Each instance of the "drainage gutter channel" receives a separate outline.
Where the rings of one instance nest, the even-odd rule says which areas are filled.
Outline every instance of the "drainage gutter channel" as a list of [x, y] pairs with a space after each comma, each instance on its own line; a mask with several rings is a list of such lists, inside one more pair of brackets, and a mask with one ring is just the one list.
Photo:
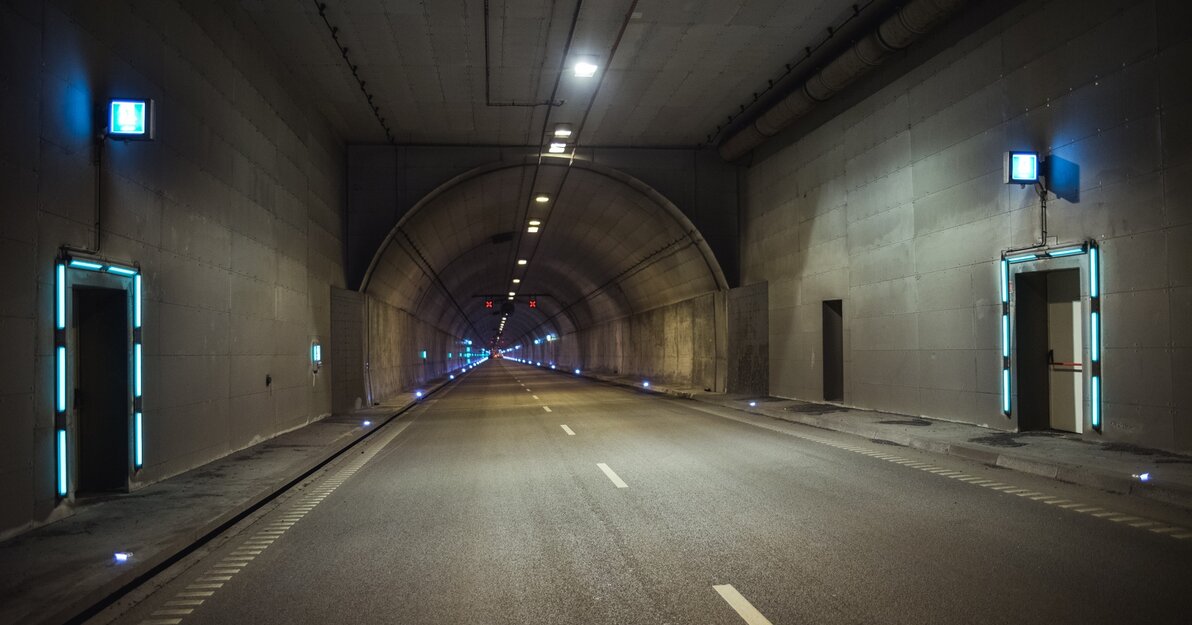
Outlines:
[[40, 625], [81, 624], [93, 617], [132, 591], [223, 533], [236, 524], [306, 479], [419, 404], [448, 385], [463, 378], [457, 374], [455, 381], [445, 380], [427, 391], [422, 399], [408, 403], [395, 411], [382, 422], [340, 448], [319, 457], [294, 477], [284, 477], [248, 500], [242, 506], [230, 510], [214, 520], [187, 533], [182, 539], [118, 577], [86, 594], [49, 618], [39, 621]]

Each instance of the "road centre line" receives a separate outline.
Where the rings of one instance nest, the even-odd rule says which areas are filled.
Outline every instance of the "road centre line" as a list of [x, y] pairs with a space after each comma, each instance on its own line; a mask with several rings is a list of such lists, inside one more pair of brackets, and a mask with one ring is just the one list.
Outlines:
[[713, 588], [724, 600], [749, 625], [771, 625], [773, 624], [742, 595], [731, 585], [727, 584], [722, 585], [714, 585]]
[[574, 437], [575, 433], [568, 425], [562, 423], [561, 428], [569, 435]]
[[597, 465], [601, 470], [614, 484], [618, 488], [628, 488], [628, 486], [606, 463], [598, 463]]

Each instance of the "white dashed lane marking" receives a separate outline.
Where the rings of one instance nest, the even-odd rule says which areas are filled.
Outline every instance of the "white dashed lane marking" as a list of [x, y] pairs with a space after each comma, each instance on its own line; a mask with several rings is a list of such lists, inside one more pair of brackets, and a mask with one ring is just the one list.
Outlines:
[[567, 434], [574, 437], [575, 433], [568, 425], [564, 424], [560, 426]]
[[552, 412], [551, 408], [548, 406], [543, 406], [544, 411], [549, 413]]

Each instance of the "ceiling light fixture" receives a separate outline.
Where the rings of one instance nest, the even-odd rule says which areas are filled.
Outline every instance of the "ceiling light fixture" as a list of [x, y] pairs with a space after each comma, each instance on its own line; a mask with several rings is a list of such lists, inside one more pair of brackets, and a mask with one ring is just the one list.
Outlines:
[[518, 278], [514, 278], [512, 281], [513, 284], [519, 284], [521, 281], [522, 280]]
[[539, 194], [535, 196], [535, 201], [539, 203], [545, 203], [549, 201], [549, 196], [545, 194]]
[[555, 138], [567, 138], [571, 137], [573, 131], [570, 124], [560, 124], [555, 127], [553, 134]]
[[574, 67], [574, 73], [576, 77], [586, 78], [593, 77], [598, 69], [597, 65], [588, 61], [578, 61]]
[[534, 226], [539, 226], [541, 225], [541, 221], [539, 220], [530, 220], [527, 225]]
[[516, 263], [520, 266], [524, 266], [528, 264], [528, 261], [525, 259], [519, 259]]
[[548, 151], [549, 153], [558, 154], [564, 153], [566, 149], [566, 143], [560, 142], [551, 142]]
[[540, 230], [538, 226], [529, 226], [527, 230], [528, 233], [536, 233]]

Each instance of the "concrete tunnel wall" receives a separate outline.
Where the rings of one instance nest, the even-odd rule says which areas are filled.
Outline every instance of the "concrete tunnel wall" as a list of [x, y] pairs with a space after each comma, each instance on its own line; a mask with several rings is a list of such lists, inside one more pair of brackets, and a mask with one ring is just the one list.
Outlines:
[[1192, 213], [1192, 93], [1186, 70], [1192, 65], [1192, 10], [1186, 2], [1122, 0], [1059, 0], [1021, 5], [976, 28], [974, 34], [928, 58], [908, 58], [870, 77], [867, 96], [807, 121], [761, 149], [744, 179], [743, 284], [769, 282], [770, 386], [774, 395], [822, 399], [821, 301], [842, 298], [845, 318], [845, 404], [1013, 429], [1018, 422], [1000, 414], [999, 255], [1003, 250], [1028, 245], [1039, 237], [1039, 200], [1032, 189], [1002, 184], [1002, 152], [1008, 149], [1035, 149], [1067, 162], [1067, 177], [1053, 180], [1063, 196], [1050, 201], [1049, 234], [1063, 242], [1096, 239], [1102, 248], [1104, 435], [1085, 430], [1085, 438], [1192, 452]]
[[727, 365], [724, 347], [726, 295], [722, 290], [625, 317], [607, 321], [560, 336], [554, 341], [527, 339], [518, 343], [519, 347], [508, 355], [548, 366], [553, 363], [561, 369], [636, 376], [656, 382], [721, 391], [725, 390]]
[[308, 352], [312, 339], [329, 339], [329, 288], [343, 285], [341, 226], [343, 214], [343, 145], [288, 81], [282, 63], [264, 46], [235, 2], [60, 2], [50, 0], [0, 4], [0, 78], [6, 131], [0, 142], [0, 260], [0, 340], [5, 354], [0, 360], [0, 493], [0, 536], [68, 515], [72, 504], [55, 498], [53, 311], [55, 257], [61, 245], [91, 246], [94, 201], [92, 145], [103, 126], [100, 112], [109, 97], [150, 97], [157, 103], [157, 140], [150, 142], [106, 142], [102, 171], [103, 227], [101, 255], [114, 260], [139, 263], [144, 276], [144, 468], [133, 478], [132, 488], [164, 479], [330, 413], [329, 366], [314, 376]]

